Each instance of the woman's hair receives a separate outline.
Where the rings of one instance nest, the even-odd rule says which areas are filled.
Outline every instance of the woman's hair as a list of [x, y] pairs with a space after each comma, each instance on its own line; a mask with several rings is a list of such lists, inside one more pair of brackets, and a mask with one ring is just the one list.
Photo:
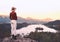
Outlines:
[[17, 8], [13, 7], [12, 8], [11, 10], [15, 10]]

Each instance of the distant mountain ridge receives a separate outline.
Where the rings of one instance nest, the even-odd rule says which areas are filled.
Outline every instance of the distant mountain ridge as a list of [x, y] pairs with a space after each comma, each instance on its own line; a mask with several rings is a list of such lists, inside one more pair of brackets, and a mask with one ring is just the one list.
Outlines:
[[[20, 23], [24, 23], [25, 22], [33, 24], [42, 24], [46, 23], [46, 21], [42, 21], [34, 19], [27, 19], [20, 17], [19, 16], [17, 22]], [[0, 16], [0, 23], [10, 23], [10, 21], [9, 16]]]
[[0, 23], [9, 23], [10, 21], [9, 17], [7, 16], [0, 16]]

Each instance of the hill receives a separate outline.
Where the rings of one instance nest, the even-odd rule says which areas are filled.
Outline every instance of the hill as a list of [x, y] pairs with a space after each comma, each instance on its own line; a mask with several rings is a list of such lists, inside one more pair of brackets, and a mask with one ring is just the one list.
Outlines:
[[47, 27], [51, 27], [57, 30], [60, 30], [60, 20], [54, 20], [56, 21], [51, 21], [43, 25], [49, 26]]
[[[10, 36], [11, 27], [9, 23], [4, 23], [0, 24], [0, 38], [7, 37], [5, 36]], [[17, 25], [17, 29], [19, 29], [23, 27], [25, 27], [29, 25], [28, 23], [18, 23]]]

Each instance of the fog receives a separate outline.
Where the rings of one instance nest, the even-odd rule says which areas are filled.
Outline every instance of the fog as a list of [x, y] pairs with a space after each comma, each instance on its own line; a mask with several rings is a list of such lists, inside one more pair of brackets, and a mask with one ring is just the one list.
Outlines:
[[[20, 29], [16, 30], [17, 34], [23, 35], [21, 34], [27, 35], [31, 32], [35, 32], [35, 29], [38, 28], [36, 27], [43, 28], [43, 33], [44, 32], [48, 32], [55, 33], [58, 31], [52, 28], [50, 28], [44, 25], [38, 24], [40, 25], [30, 25], [26, 27], [24, 27]], [[40, 31], [37, 32], [42, 32], [42, 30]]]

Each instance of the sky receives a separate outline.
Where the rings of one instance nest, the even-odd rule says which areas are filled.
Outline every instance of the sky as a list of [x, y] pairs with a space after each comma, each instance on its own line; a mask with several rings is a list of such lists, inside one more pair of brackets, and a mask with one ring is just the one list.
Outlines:
[[60, 0], [0, 0], [0, 15], [9, 15], [9, 14], [11, 11], [11, 7], [16, 7], [16, 11], [18, 16], [25, 18], [30, 17], [35, 19], [39, 19], [50, 18], [55, 20], [59, 19], [60, 21]]

